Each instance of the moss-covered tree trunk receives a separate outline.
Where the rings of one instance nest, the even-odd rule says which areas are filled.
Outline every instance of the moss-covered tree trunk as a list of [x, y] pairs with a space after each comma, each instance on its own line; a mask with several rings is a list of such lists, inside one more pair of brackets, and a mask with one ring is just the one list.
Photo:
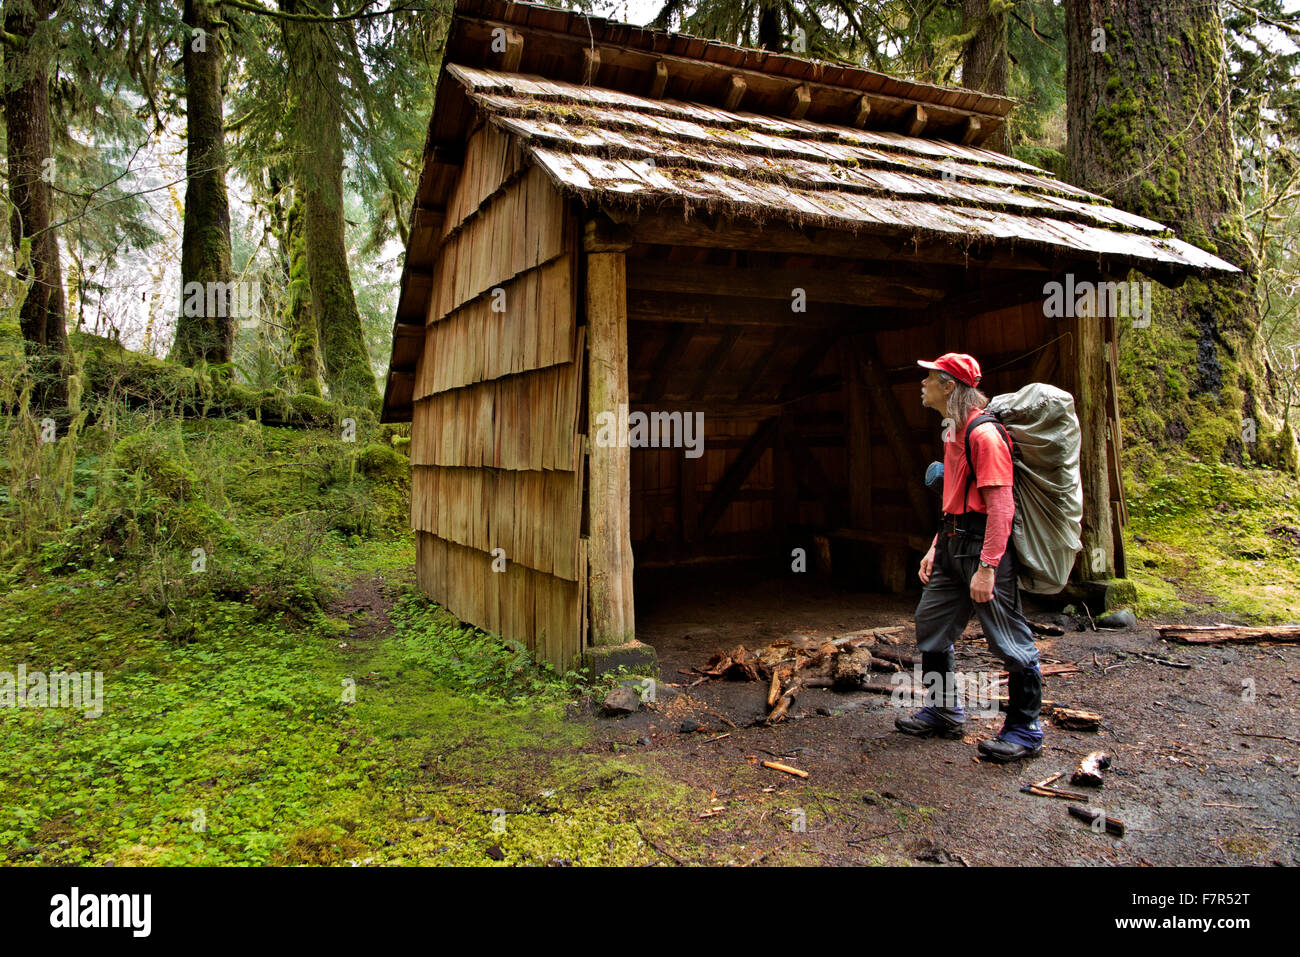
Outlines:
[[[226, 163], [221, 80], [223, 57], [219, 33], [222, 24], [219, 4], [208, 0], [184, 0], [182, 19], [186, 27], [182, 43], [182, 61], [186, 86], [187, 154], [181, 265], [181, 300], [171, 358], [186, 365], [229, 362], [233, 353], [235, 303], [230, 233], [230, 216], [226, 185]], [[240, 297], [240, 301], [251, 301], [251, 297]]]
[[63, 354], [66, 350], [65, 299], [56, 233], [52, 226], [51, 183], [58, 177], [57, 161], [52, 155], [48, 64], [52, 58], [50, 20], [57, 7], [57, 0], [6, 0], [4, 7], [5, 50], [4, 73], [4, 111], [11, 234], [19, 278], [30, 283], [18, 318], [29, 355]]
[[[325, 375], [333, 399], [371, 405], [378, 399], [374, 373], [371, 369], [349, 272], [344, 232], [342, 168], [343, 156], [339, 50], [327, 24], [293, 20], [284, 22], [285, 43], [288, 54], [293, 95], [290, 107], [299, 165], [294, 184], [301, 187], [304, 241], [311, 299]], [[334, 9], [330, 0], [280, 0], [284, 12], [328, 14]]]
[[290, 339], [290, 366], [287, 372], [297, 391], [317, 396], [321, 394], [319, 372], [319, 346], [316, 319], [313, 312], [303, 222], [303, 206], [301, 189], [295, 189], [293, 201], [288, 210], [285, 236], [288, 270], [288, 280], [284, 324], [288, 330]]
[[1176, 291], [1155, 287], [1149, 327], [1118, 320], [1121, 349], [1121, 415], [1125, 423], [1125, 449], [1138, 455], [1177, 444], [1204, 458], [1242, 462], [1244, 456], [1294, 469], [1296, 443], [1288, 432], [1279, 434], [1260, 344], [1254, 284], [1255, 265], [1244, 227], [1240, 168], [1231, 129], [1224, 29], [1216, 4], [1195, 0], [1067, 0], [1068, 178], [1076, 184], [1111, 198], [1118, 206], [1170, 225], [1179, 236], [1241, 267], [1242, 276], [1210, 280], [1190, 279]]
[[[962, 71], [962, 85], [967, 88], [1005, 97], [1008, 87], [1009, 60], [1008, 41], [1009, 37], [1008, 12], [1015, 5], [1007, 0], [962, 0], [963, 26]], [[1009, 145], [1007, 128], [1004, 124], [981, 144], [984, 148], [1006, 153]]]

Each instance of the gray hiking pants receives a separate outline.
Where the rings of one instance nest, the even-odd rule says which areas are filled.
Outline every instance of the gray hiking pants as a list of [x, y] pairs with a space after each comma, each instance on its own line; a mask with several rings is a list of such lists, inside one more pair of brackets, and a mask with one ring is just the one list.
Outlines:
[[973, 611], [977, 615], [991, 649], [1005, 664], [1010, 673], [1036, 666], [1039, 656], [1029, 626], [1023, 614], [1018, 585], [1014, 544], [1009, 538], [1006, 551], [995, 572], [993, 598], [987, 602], [975, 602], [970, 595], [970, 581], [978, 567], [982, 533], [950, 536], [946, 527], [940, 530], [930, 581], [923, 586], [923, 593], [915, 614], [917, 645], [921, 652], [945, 652], [953, 648], [956, 638], [963, 632]]

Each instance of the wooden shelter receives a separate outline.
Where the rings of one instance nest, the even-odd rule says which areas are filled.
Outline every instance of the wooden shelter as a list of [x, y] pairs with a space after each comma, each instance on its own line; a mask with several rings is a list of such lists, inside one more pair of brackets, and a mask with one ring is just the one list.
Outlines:
[[[937, 416], [920, 405], [918, 359], [961, 350], [979, 358], [988, 395], [1047, 380], [1072, 392], [1084, 428], [1085, 524], [1081, 579], [1123, 574], [1116, 323], [1115, 315], [1051, 317], [1043, 307], [1049, 284], [1126, 280], [1133, 268], [1164, 284], [1232, 266], [1173, 237], [1168, 229], [979, 144], [1005, 120], [1010, 100], [503, 0], [457, 0], [413, 211], [384, 402], [384, 421], [412, 421], [413, 517], [422, 590], [464, 620], [526, 644], [542, 659], [565, 667], [587, 650], [635, 639], [632, 566], [736, 555], [785, 555], [818, 539], [854, 551], [875, 587], [901, 591], [934, 529], [938, 506], [920, 482], [926, 462], [942, 457]], [[668, 414], [703, 412], [703, 453], [598, 440], [601, 423], [641, 411], [661, 414], [650, 440], [662, 439]]]

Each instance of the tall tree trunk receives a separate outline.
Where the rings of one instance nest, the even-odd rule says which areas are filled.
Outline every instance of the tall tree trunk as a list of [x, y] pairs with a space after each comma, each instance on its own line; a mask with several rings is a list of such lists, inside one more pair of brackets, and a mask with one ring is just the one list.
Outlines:
[[288, 268], [287, 302], [285, 312], [285, 325], [289, 333], [291, 362], [287, 373], [298, 391], [317, 396], [321, 394], [319, 375], [319, 342], [317, 324], [313, 311], [304, 232], [302, 190], [295, 188], [293, 201], [288, 210], [286, 237]]
[[[374, 406], [378, 399], [376, 383], [369, 361], [348, 267], [344, 231], [342, 170], [343, 158], [339, 51], [326, 24], [285, 20], [284, 29], [293, 95], [291, 108], [299, 165], [294, 187], [302, 187], [303, 227], [312, 309], [315, 316], [326, 381], [333, 398]], [[334, 9], [330, 0], [280, 0], [284, 12], [328, 14]]]
[[220, 36], [221, 16], [220, 3], [211, 0], [184, 0], [182, 19], [187, 28], [181, 45], [186, 91], [187, 136], [186, 183], [181, 265], [182, 297], [171, 358], [191, 367], [199, 362], [228, 363], [233, 353], [235, 303], [230, 233], [230, 217], [226, 186], [226, 163], [221, 80], [223, 61]]
[[1260, 340], [1257, 307], [1252, 291], [1256, 266], [1244, 225], [1240, 167], [1231, 128], [1224, 28], [1216, 4], [1198, 0], [1067, 0], [1068, 179], [1081, 187], [1106, 195], [1122, 208], [1169, 224], [1179, 236], [1243, 268], [1242, 277], [1210, 280], [1190, 279], [1177, 290], [1154, 289], [1150, 326], [1134, 328], [1130, 320], [1117, 321], [1121, 345], [1120, 388], [1126, 448], [1180, 446], [1204, 459], [1242, 462], [1244, 455], [1294, 470], [1297, 447], [1288, 429], [1279, 431]]
[[57, 238], [51, 226], [51, 179], [58, 174], [52, 155], [47, 63], [50, 55], [38, 38], [39, 27], [54, 15], [58, 0], [33, 0], [29, 3], [6, 0], [4, 7], [4, 27], [9, 39], [5, 63], [4, 107], [9, 184], [11, 234], [19, 278], [31, 281], [20, 312], [20, 327], [30, 355], [66, 353], [65, 304]]
[[[964, 43], [962, 53], [962, 85], [967, 88], [1005, 97], [1008, 87], [1009, 60], [1008, 41], [1009, 36], [1008, 11], [1012, 5], [1005, 0], [962, 0]], [[1005, 123], [982, 143], [983, 148], [1007, 153], [1009, 148], [1008, 131]]]

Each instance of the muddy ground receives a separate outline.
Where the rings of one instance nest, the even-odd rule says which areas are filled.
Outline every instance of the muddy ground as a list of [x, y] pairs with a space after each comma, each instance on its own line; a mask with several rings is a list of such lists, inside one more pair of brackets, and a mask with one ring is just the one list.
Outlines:
[[[700, 840], [661, 849], [673, 860], [720, 862], [710, 848], [743, 846], [751, 864], [774, 858], [830, 864], [866, 863], [1148, 865], [1300, 863], [1300, 670], [1296, 645], [1182, 646], [1162, 640], [1149, 620], [1130, 630], [1075, 631], [1038, 641], [1043, 662], [1078, 663], [1078, 674], [1045, 676], [1044, 697], [1101, 713], [1103, 726], [1097, 733], [1070, 732], [1045, 723], [1045, 749], [1040, 759], [1004, 766], [977, 759], [976, 742], [997, 732], [1002, 718], [970, 718], [964, 741], [918, 740], [893, 731], [898, 710], [885, 695], [812, 689], [802, 692], [787, 722], [771, 727], [748, 726], [765, 714], [765, 685], [716, 680], [688, 688], [712, 653], [743, 643], [751, 649], [796, 634], [830, 637], [866, 627], [901, 625], [910, 651], [918, 589], [896, 596], [847, 592], [827, 581], [765, 576], [743, 568], [687, 567], [638, 575], [637, 635], [657, 648], [662, 676], [655, 702], [625, 718], [596, 718], [603, 748], [640, 751], [672, 778], [710, 790], [710, 806], [699, 809]], [[1019, 787], [1073, 767], [1082, 756], [1099, 747], [1114, 755], [1114, 766], [1092, 804], [1128, 826], [1123, 840], [1096, 833], [1067, 814], [1067, 801], [1023, 794]], [[997, 670], [973, 617], [958, 645], [958, 670]], [[1024, 596], [1026, 616], [1043, 621], [1062, 606]], [[805, 781], [759, 766], [762, 760], [778, 760], [810, 773]], [[1192, 666], [1183, 670], [1137, 656], [1139, 652]], [[1180, 620], [1203, 625], [1220, 619], [1204, 614]], [[695, 732], [679, 730], [688, 718], [702, 724]]]

